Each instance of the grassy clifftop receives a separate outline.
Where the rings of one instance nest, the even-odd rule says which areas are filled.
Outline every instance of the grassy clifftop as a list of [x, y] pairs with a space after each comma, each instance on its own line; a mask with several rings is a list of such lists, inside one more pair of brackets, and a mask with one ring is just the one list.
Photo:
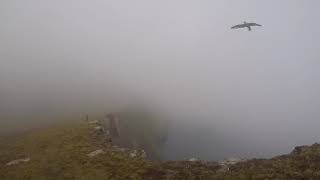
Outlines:
[[[0, 138], [0, 180], [13, 180], [17, 179], [30, 180], [41, 180], [50, 179], [54, 180], [65, 179], [95, 180], [104, 179], [195, 179], [303, 179], [320, 179], [320, 145], [316, 144], [309, 146], [297, 147], [291, 154], [276, 157], [271, 159], [254, 159], [232, 165], [225, 167], [216, 162], [188, 161], [152, 162], [141, 156], [132, 155], [129, 151], [118, 148], [113, 146], [109, 138], [104, 135], [98, 134], [94, 131], [94, 128], [86, 123], [71, 123], [58, 126], [8, 136]], [[29, 157], [30, 161], [21, 163], [14, 165], [5, 165], [12, 160]], [[90, 158], [87, 154], [99, 149], [105, 152]]]
[[[129, 157], [128, 153], [114, 150], [107, 138], [97, 135], [86, 123], [75, 124], [63, 125], [43, 130], [38, 130], [12, 137], [2, 138], [0, 144], [0, 179], [5, 180], [22, 179], [26, 180], [45, 179], [81, 179], [85, 180], [92, 179], [135, 179], [140, 176], [149, 165], [147, 161], [138, 157], [134, 158]], [[26, 157], [30, 157], [30, 161], [26, 163], [21, 163], [17, 165], [7, 166], [6, 163], [13, 160]], [[88, 157], [87, 154], [98, 149], [103, 149], [105, 153], [92, 158]]]
[[246, 162], [240, 163], [230, 167], [229, 171], [224, 174], [220, 174], [219, 177], [223, 177], [223, 179], [286, 179], [320, 179], [320, 144], [314, 144], [310, 146], [303, 146], [297, 147], [289, 154], [276, 157], [269, 159], [253, 159]]

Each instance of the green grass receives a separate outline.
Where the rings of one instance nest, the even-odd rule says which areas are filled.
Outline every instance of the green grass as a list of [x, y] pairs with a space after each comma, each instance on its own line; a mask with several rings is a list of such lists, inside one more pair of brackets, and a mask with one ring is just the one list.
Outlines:
[[[6, 180], [21, 179], [25, 180], [44, 179], [51, 179], [55, 180], [62, 179], [81, 179], [85, 180], [90, 179], [139, 179], [149, 165], [149, 163], [143, 159], [139, 158], [131, 158], [125, 153], [112, 150], [110, 141], [102, 136], [96, 135], [86, 123], [74, 124], [65, 124], [56, 127], [38, 131], [21, 134], [17, 137], [3, 138], [0, 142], [0, 180]], [[30, 156], [31, 160], [27, 163], [23, 163], [11, 166], [4, 165], [11, 160]], [[107, 152], [91, 158], [86, 155], [90, 152], [102, 148]]]
[[[230, 167], [230, 171], [223, 174], [219, 174], [218, 178], [225, 179], [259, 179], [263, 180], [268, 179], [312, 179], [316, 180], [320, 179], [320, 144], [314, 144], [311, 146], [307, 146], [302, 148], [298, 151], [293, 151], [291, 154], [275, 157], [271, 159], [253, 159], [246, 162], [240, 163]], [[299, 147], [295, 149], [300, 149]]]
[[[2, 136], [0, 139], [0, 180], [110, 180], [141, 180], [145, 179], [152, 180], [160, 179], [195, 180], [220, 179], [235, 180], [259, 179], [263, 180], [270, 179], [320, 179], [320, 144], [298, 148], [293, 152], [287, 155], [280, 156], [270, 159], [254, 159], [230, 166], [228, 171], [221, 171], [221, 167], [217, 163], [211, 162], [194, 162], [182, 161], [160, 162], [152, 162], [140, 157], [131, 158], [128, 152], [122, 152], [113, 148], [110, 139], [103, 135], [99, 135], [93, 131], [93, 127], [88, 126], [86, 123], [72, 122], [74, 123], [67, 123], [48, 128], [39, 129], [31, 131], [8, 136]], [[6, 163], [13, 160], [27, 157], [32, 159], [28, 162], [10, 166], [6, 166]], [[102, 149], [106, 152], [90, 159], [86, 154], [98, 149]]]

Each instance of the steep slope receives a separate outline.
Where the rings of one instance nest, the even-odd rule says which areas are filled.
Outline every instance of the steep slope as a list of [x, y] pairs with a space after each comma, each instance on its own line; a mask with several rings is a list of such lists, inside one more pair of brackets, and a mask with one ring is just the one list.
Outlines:
[[218, 178], [229, 179], [320, 179], [320, 144], [314, 144], [310, 146], [304, 146], [296, 147], [290, 154], [281, 156], [275, 157], [271, 159], [254, 159], [241, 163], [235, 165], [230, 167], [228, 171], [224, 174], [219, 174]]
[[[224, 164], [216, 162], [196, 161], [198, 160], [186, 161], [152, 162], [146, 159], [140, 151], [126, 149], [113, 146], [111, 140], [106, 134], [100, 133], [95, 128], [94, 124], [83, 123], [74, 123], [64, 124], [59, 126], [36, 130], [9, 136], [3, 136], [0, 140], [0, 180], [7, 180], [24, 179], [22, 180], [52, 179], [56, 180], [63, 179], [97, 180], [102, 179], [181, 179], [197, 179], [201, 180], [212, 179], [320, 179], [320, 145], [316, 144], [309, 146], [296, 147], [292, 153], [270, 159], [253, 159], [237, 163]], [[23, 161], [12, 161], [23, 158]]]

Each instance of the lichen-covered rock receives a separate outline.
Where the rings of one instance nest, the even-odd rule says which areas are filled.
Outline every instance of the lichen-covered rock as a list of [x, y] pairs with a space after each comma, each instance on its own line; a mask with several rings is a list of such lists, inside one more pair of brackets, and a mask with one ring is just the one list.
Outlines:
[[199, 159], [195, 158], [191, 158], [187, 160], [191, 162], [200, 161]]
[[219, 163], [221, 166], [225, 166], [237, 164], [237, 163], [247, 161], [245, 159], [235, 158], [228, 158], [226, 159], [225, 159], [219, 162]]
[[104, 154], [106, 152], [101, 149], [97, 149], [99, 150], [96, 150], [87, 154], [87, 156], [92, 157], [94, 157], [100, 154]]
[[99, 124], [99, 121], [97, 120], [92, 120], [87, 122], [89, 123], [87, 124]]
[[11, 161], [5, 164], [8, 166], [16, 165], [22, 163], [22, 162], [26, 163], [24, 162], [29, 162], [30, 160], [29, 156], [28, 158], [19, 159]]
[[[53, 179], [47, 177], [52, 177], [55, 179], [94, 179], [98, 180], [109, 179], [124, 179], [133, 180], [137, 179], [172, 180], [193, 180], [240, 179], [320, 179], [320, 144], [315, 144], [308, 146], [304, 146], [296, 147], [294, 151], [286, 155], [279, 156], [269, 159], [252, 159], [246, 160], [235, 158], [226, 159], [220, 162], [208, 161], [200, 161], [193, 158], [182, 161], [169, 161], [165, 162], [151, 161], [145, 158], [139, 158], [147, 156], [143, 150], [135, 150], [117, 147], [113, 145], [111, 141], [107, 141], [108, 137], [104, 134], [99, 134], [94, 131], [94, 126], [88, 127], [87, 122], [79, 125], [72, 124], [69, 126], [64, 125], [56, 128], [17, 137], [0, 139], [0, 165], [0, 179], [6, 180], [31, 179]], [[27, 154], [33, 159], [16, 159]]]

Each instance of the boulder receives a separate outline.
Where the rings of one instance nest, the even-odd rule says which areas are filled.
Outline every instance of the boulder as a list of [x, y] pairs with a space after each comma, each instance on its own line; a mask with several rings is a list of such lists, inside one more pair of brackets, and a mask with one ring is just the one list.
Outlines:
[[87, 122], [89, 123], [87, 124], [99, 124], [99, 121], [97, 120], [92, 120]]
[[195, 158], [191, 158], [187, 160], [190, 162], [194, 162], [201, 161], [199, 159]]
[[87, 156], [92, 157], [94, 157], [100, 154], [105, 154], [105, 152], [101, 149], [97, 149], [99, 150], [96, 150], [87, 154]]

